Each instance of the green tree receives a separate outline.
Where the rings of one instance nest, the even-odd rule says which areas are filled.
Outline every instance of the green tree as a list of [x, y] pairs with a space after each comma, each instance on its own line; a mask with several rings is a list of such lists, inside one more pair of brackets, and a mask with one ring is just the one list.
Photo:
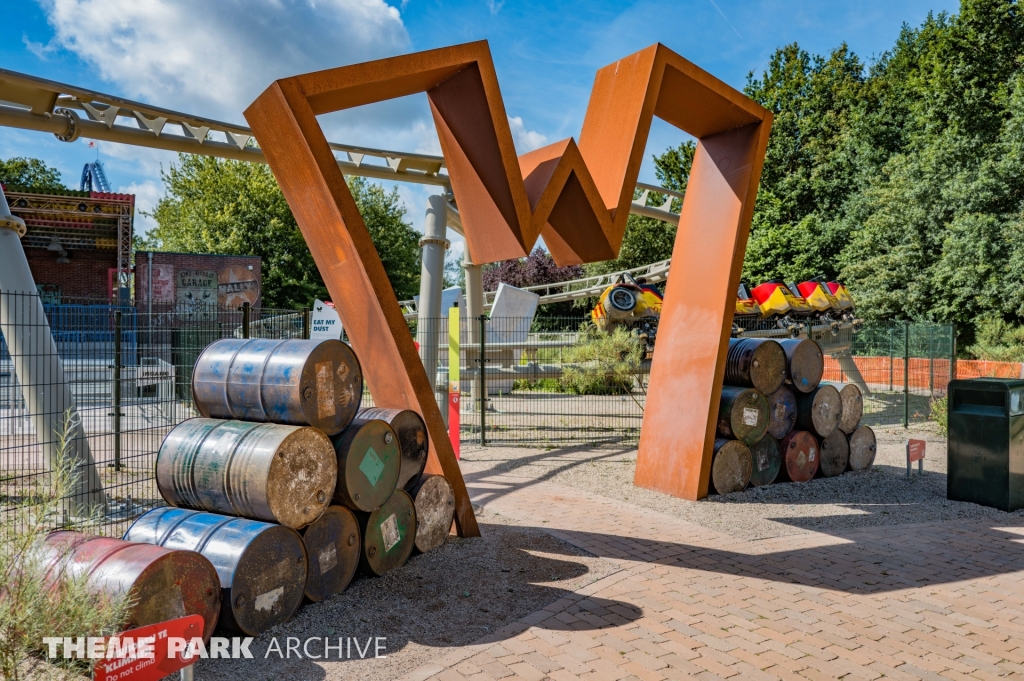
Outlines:
[[5, 160], [0, 160], [0, 182], [6, 186], [22, 188], [28, 190], [66, 190], [67, 188], [61, 181], [61, 174], [56, 168], [49, 166], [42, 160], [33, 158], [15, 157]]
[[[185, 252], [256, 255], [262, 258], [263, 301], [266, 306], [288, 308], [308, 306], [314, 297], [327, 297], [327, 291], [293, 216], [269, 168], [263, 165], [182, 154], [163, 176], [166, 192], [151, 214], [158, 224], [139, 246]], [[398, 298], [409, 298], [418, 292], [419, 270], [418, 234], [403, 220], [404, 212], [395, 189], [390, 192], [361, 178], [350, 178], [349, 185]]]

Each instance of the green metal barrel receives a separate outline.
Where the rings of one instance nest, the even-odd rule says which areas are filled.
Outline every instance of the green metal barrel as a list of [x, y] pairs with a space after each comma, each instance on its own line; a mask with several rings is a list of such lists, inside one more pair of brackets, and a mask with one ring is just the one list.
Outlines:
[[782, 460], [781, 452], [778, 441], [770, 435], [766, 435], [749, 447], [752, 460], [752, 470], [749, 484], [756, 487], [768, 485], [774, 482], [778, 475]]
[[414, 503], [410, 495], [403, 490], [395, 490], [389, 499], [379, 508], [369, 513], [357, 513], [363, 534], [362, 553], [360, 560], [360, 569], [366, 574], [379, 576], [404, 564], [413, 552], [417, 525], [417, 521]]
[[356, 419], [346, 430], [333, 438], [337, 467], [337, 482], [333, 500], [356, 511], [370, 512], [384, 504], [396, 489], [401, 467], [401, 457], [396, 432], [384, 421], [377, 419]]
[[330, 595], [344, 591], [352, 580], [358, 567], [361, 551], [360, 526], [353, 512], [346, 507], [334, 505], [327, 508], [321, 516], [303, 530], [302, 535], [309, 561], [305, 590], [306, 597], [314, 603]]
[[764, 436], [768, 428], [770, 415], [767, 398], [757, 389], [728, 386], [723, 386], [719, 407], [717, 432], [720, 438], [738, 440], [747, 445], [753, 444]]
[[426, 465], [429, 448], [429, 440], [425, 423], [419, 414], [411, 410], [386, 409], [382, 408], [366, 408], [359, 411], [357, 418], [364, 419], [376, 419], [384, 421], [390, 425], [397, 435], [401, 457], [401, 468], [396, 488], [410, 490], [417, 485]]
[[337, 461], [330, 440], [319, 430], [309, 427], [197, 418], [182, 422], [166, 436], [157, 455], [156, 478], [159, 491], [169, 505], [275, 522], [298, 529], [315, 520], [330, 503], [337, 479]]

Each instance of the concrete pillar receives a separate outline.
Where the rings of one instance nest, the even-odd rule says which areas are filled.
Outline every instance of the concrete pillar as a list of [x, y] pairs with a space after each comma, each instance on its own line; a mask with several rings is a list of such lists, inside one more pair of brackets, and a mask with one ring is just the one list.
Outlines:
[[447, 386], [438, 387], [436, 380], [438, 366], [441, 307], [445, 253], [450, 244], [446, 237], [447, 223], [447, 203], [444, 195], [432, 195], [428, 199], [424, 225], [424, 236], [418, 241], [422, 251], [420, 296], [417, 308], [418, 313], [417, 336], [420, 347], [420, 355], [429, 381], [447, 424]]
[[[63, 458], [76, 462], [74, 472], [76, 478], [70, 490], [71, 496], [65, 503], [64, 510], [73, 517], [84, 517], [91, 511], [106, 512], [106, 501], [99, 475], [58, 354], [57, 349], [20, 240], [25, 224], [18, 218], [12, 217], [5, 197], [0, 192], [0, 325], [42, 453], [53, 471]], [[65, 418], [71, 418], [70, 439], [63, 453], [58, 450], [58, 434], [64, 431]]]

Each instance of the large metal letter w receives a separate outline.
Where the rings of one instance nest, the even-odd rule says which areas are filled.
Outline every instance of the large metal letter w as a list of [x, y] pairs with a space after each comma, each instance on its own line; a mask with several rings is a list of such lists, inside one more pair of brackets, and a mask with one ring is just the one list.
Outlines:
[[379, 257], [315, 116], [421, 92], [428, 97], [474, 264], [525, 256], [540, 235], [559, 264], [600, 261], [617, 256], [653, 115], [698, 138], [699, 143], [681, 215], [644, 418], [636, 476], [637, 484], [695, 500], [706, 494], [716, 416], [735, 298], [772, 115], [754, 102], [659, 44], [598, 70], [578, 146], [571, 138], [517, 158], [487, 43], [476, 42], [277, 80], [244, 112], [291, 207], [361, 361], [376, 405], [417, 410], [424, 415], [432, 444], [427, 472], [444, 473], [456, 490], [456, 522], [462, 536], [478, 535], [475, 517], [427, 378]]

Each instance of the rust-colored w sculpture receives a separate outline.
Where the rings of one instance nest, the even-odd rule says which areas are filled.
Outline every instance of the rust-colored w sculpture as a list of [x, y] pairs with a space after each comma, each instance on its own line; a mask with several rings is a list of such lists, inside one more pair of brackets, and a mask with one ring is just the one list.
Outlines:
[[371, 393], [377, 406], [415, 409], [424, 415], [432, 444], [427, 472], [444, 473], [456, 490], [456, 524], [462, 536], [478, 535], [476, 520], [435, 399], [389, 281], [340, 170], [315, 116], [421, 92], [428, 96], [473, 262], [479, 264], [525, 256], [541, 235], [558, 264], [602, 261], [617, 257], [653, 116], [657, 116], [699, 139], [680, 220], [648, 391], [635, 484], [695, 500], [707, 494], [715, 424], [736, 292], [772, 116], [760, 106], [659, 43], [599, 70], [578, 145], [571, 138], [517, 157], [487, 42], [476, 42], [277, 80], [244, 112], [296, 218], [363, 366]]

